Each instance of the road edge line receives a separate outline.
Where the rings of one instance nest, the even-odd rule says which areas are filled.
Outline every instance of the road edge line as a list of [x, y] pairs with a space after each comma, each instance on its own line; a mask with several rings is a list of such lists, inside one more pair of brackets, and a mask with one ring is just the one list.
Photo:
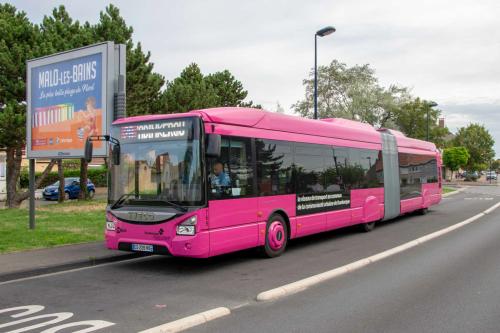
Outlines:
[[220, 307], [202, 312], [186, 317], [164, 324], [151, 328], [138, 332], [139, 333], [171, 333], [180, 332], [199, 325], [204, 324], [210, 321], [229, 315], [231, 312], [229, 308], [223, 307]]
[[310, 287], [361, 268], [414, 247], [439, 237], [469, 224], [492, 212], [500, 206], [500, 201], [489, 208], [465, 220], [450, 226], [420, 237], [392, 248], [370, 256], [325, 272], [321, 273], [293, 282], [262, 292], [257, 295], [256, 300], [260, 302], [265, 301], [271, 301], [300, 292]]

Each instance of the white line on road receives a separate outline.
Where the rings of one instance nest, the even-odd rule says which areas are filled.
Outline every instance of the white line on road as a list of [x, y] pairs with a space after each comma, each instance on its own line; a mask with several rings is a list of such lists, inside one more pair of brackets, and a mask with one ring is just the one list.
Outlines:
[[49, 273], [38, 275], [22, 278], [0, 282], [0, 286], [13, 283], [26, 281], [41, 278], [60, 275], [68, 273], [76, 272], [85, 270], [90, 269], [103, 267], [107, 266], [116, 265], [123, 263], [127, 263], [136, 261], [147, 258], [152, 258], [150, 257], [140, 257], [107, 263], [90, 266], [83, 267], [72, 269]]
[[469, 224], [490, 213], [500, 206], [500, 201], [486, 210], [470, 218], [458, 223], [408, 242], [398, 246], [368, 257], [334, 269], [318, 274], [266, 291], [262, 292], [257, 295], [257, 301], [270, 301], [302, 291], [312, 286], [358, 269], [383, 259], [419, 245]]
[[208, 322], [230, 314], [231, 312], [229, 308], [223, 307], [219, 307], [210, 310], [182, 318], [178, 320], [174, 321], [155, 327], [139, 332], [140, 333], [170, 333], [179, 332]]

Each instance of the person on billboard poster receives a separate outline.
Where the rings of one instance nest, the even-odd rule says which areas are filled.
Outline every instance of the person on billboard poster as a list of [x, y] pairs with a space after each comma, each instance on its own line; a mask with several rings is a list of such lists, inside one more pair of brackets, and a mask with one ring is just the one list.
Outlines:
[[97, 112], [95, 106], [96, 102], [95, 97], [91, 96], [87, 98], [86, 103], [86, 112], [84, 120], [84, 130], [86, 134], [85, 137], [91, 136], [93, 135], [97, 135]]
[[80, 140], [94, 135], [98, 135], [97, 124], [97, 111], [95, 107], [96, 103], [95, 97], [91, 96], [87, 98], [85, 103], [86, 109], [79, 112], [80, 119], [82, 123], [82, 127], [78, 128], [78, 136]]

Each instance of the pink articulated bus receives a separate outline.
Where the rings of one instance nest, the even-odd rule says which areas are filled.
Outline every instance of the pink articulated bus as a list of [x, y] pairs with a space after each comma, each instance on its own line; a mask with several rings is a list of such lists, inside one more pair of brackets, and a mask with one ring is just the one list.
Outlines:
[[260, 246], [268, 257], [274, 257], [283, 253], [290, 239], [354, 225], [365, 231], [371, 231], [377, 222], [415, 211], [423, 213], [441, 200], [441, 157], [434, 144], [405, 137], [402, 133], [387, 129], [377, 129], [367, 124], [341, 119], [312, 120], [247, 108], [215, 108], [179, 114], [141, 116], [121, 119], [114, 122], [110, 133], [113, 146], [109, 179], [109, 203], [106, 213], [106, 245], [111, 249], [203, 258]]

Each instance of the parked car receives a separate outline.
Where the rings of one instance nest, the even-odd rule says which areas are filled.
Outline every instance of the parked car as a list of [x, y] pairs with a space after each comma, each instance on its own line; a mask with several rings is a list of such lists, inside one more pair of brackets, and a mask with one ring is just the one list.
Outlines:
[[497, 175], [496, 171], [488, 171], [486, 174], [486, 180], [497, 180]]
[[465, 181], [477, 181], [477, 180], [479, 177], [479, 173], [476, 171], [470, 172], [464, 171], [463, 176]]
[[[65, 195], [65, 199], [75, 199], [79, 197], [80, 187], [79, 178], [73, 177], [63, 179], [65, 180], [64, 189]], [[59, 195], [58, 191], [59, 187], [59, 181], [58, 181], [44, 188], [43, 193], [43, 198], [46, 200], [58, 200]], [[95, 186], [89, 178], [87, 181], [87, 189], [90, 198], [93, 198], [95, 191]]]

